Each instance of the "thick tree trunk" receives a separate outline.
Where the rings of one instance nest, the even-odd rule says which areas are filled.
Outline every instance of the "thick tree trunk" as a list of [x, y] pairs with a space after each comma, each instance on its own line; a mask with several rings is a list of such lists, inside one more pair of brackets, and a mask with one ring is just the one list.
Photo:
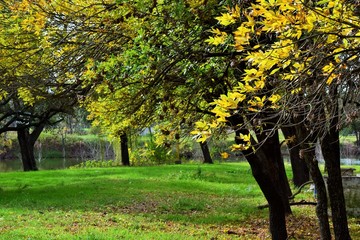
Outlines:
[[[290, 187], [286, 176], [285, 169], [281, 153], [280, 144], [277, 131], [272, 130], [273, 126], [269, 118], [269, 124], [262, 126], [264, 127], [262, 131], [257, 133], [257, 141], [250, 135], [251, 146], [258, 147], [255, 149], [251, 147], [242, 151], [242, 152], [251, 166], [252, 173], [255, 179], [262, 191], [268, 203], [269, 208], [270, 232], [272, 236], [272, 239], [281, 240], [287, 239], [286, 218], [286, 214], [291, 214], [291, 210], [288, 197], [291, 195]], [[235, 126], [235, 141], [238, 144], [244, 144], [243, 140], [240, 138], [240, 134], [247, 135], [251, 132], [245, 129], [236, 129], [236, 126], [243, 124], [243, 118], [239, 115], [234, 115], [228, 118], [230, 126]]]
[[[279, 145], [275, 145], [273, 141], [266, 140], [258, 150], [254, 153], [253, 149], [244, 150], [243, 153], [250, 165], [252, 170], [252, 173], [263, 193], [269, 205], [269, 209], [270, 231], [273, 239], [287, 239], [286, 221], [285, 217], [287, 213], [291, 213], [291, 211], [288, 199], [288, 191], [284, 182], [283, 184], [284, 179], [283, 174], [279, 171], [284, 171], [284, 168], [279, 168], [278, 163], [271, 157], [278, 157]], [[236, 136], [235, 140], [239, 145], [239, 138]], [[236, 135], [239, 136], [240, 132], [236, 132]]]
[[128, 140], [127, 135], [128, 134], [124, 133], [120, 135], [121, 147], [121, 159], [122, 165], [126, 166], [130, 166], [130, 162], [128, 148]]
[[269, 136], [263, 133], [256, 136], [261, 145], [259, 154], [264, 153], [265, 155], [264, 157], [274, 166], [274, 170], [273, 174], [277, 174], [276, 179], [279, 185], [279, 190], [281, 193], [282, 199], [285, 209], [285, 214], [291, 214], [291, 210], [288, 197], [292, 196], [292, 194], [288, 179], [286, 173], [283, 159], [281, 151], [281, 147], [279, 139], [278, 131], [274, 131], [269, 128], [268, 131], [273, 131], [273, 133]]
[[35, 127], [31, 134], [30, 135], [30, 130], [27, 128], [19, 128], [17, 131], [17, 136], [20, 148], [22, 159], [23, 167], [24, 171], [34, 171], [38, 170], [35, 159], [34, 152], [34, 146], [36, 141], [40, 135], [45, 125], [44, 123], [41, 124]]
[[207, 143], [206, 141], [204, 142], [200, 142], [201, 149], [203, 154], [204, 159], [203, 163], [212, 164], [213, 164], [213, 162], [212, 158], [210, 154], [209, 148]]
[[290, 158], [293, 175], [293, 182], [296, 187], [299, 187], [310, 180], [309, 172], [309, 168], [307, 166], [306, 162], [302, 159], [300, 157], [300, 148], [299, 143], [296, 138], [296, 131], [294, 127], [283, 127], [282, 129], [285, 139], [294, 139], [291, 141], [287, 141], [286, 143], [288, 147], [290, 155]]
[[345, 200], [343, 190], [342, 179], [340, 165], [340, 154], [339, 137], [339, 133], [335, 125], [333, 125], [322, 140], [321, 143], [321, 147], [325, 162], [328, 174], [327, 182], [328, 192], [329, 196], [332, 215], [333, 227], [334, 227], [335, 239], [342, 240], [346, 240], [351, 239], [349, 232], [346, 211]]
[[273, 239], [278, 239], [280, 240], [287, 239], [286, 221], [285, 214], [285, 208], [283, 201], [283, 192], [279, 189], [278, 181], [274, 182], [274, 178], [275, 168], [268, 168], [269, 162], [263, 154], [255, 153], [250, 150], [246, 150], [244, 153], [251, 167], [253, 176], [257, 182], [263, 193], [269, 205], [269, 211], [270, 231]]
[[23, 169], [25, 171], [34, 171], [38, 170], [35, 159], [34, 154], [34, 146], [35, 145], [31, 144], [29, 130], [27, 129], [22, 129], [17, 131], [17, 136], [20, 148], [21, 156], [22, 157]]

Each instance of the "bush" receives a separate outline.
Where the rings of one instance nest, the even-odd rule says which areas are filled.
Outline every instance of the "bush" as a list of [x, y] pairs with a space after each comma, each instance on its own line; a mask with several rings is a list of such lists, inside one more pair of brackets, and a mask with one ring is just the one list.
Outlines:
[[112, 160], [99, 160], [101, 161], [93, 160], [88, 160], [73, 166], [69, 167], [69, 169], [73, 169], [88, 168], [103, 168], [119, 166], [120, 165], [116, 162]]
[[170, 163], [174, 158], [171, 149], [161, 146], [157, 146], [154, 142], [150, 141], [146, 141], [143, 147], [139, 147], [133, 150], [130, 150], [130, 159], [131, 165], [137, 165], [135, 166], [144, 165], [156, 165]]

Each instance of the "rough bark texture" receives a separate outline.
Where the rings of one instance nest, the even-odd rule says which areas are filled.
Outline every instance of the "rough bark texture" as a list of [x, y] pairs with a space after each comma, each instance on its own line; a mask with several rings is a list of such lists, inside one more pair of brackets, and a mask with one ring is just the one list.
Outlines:
[[206, 141], [204, 142], [200, 142], [201, 149], [203, 154], [204, 159], [203, 163], [212, 164], [213, 164], [213, 161], [211, 157], [208, 145]]
[[128, 138], [126, 133], [120, 135], [121, 147], [121, 159], [122, 165], [126, 166], [130, 166], [130, 162], [128, 148]]
[[300, 147], [298, 142], [296, 138], [292, 138], [296, 135], [296, 131], [294, 127], [284, 127], [282, 129], [285, 139], [294, 139], [291, 141], [287, 141], [286, 143], [288, 147], [290, 156], [290, 160], [293, 174], [293, 182], [296, 187], [299, 187], [310, 180], [309, 169], [307, 166], [306, 162], [302, 159], [300, 157]]
[[328, 192], [329, 196], [332, 215], [333, 227], [334, 227], [335, 239], [342, 240], [346, 240], [351, 239], [349, 232], [348, 225], [344, 195], [342, 181], [340, 165], [340, 155], [339, 136], [339, 132], [334, 125], [326, 134], [321, 143], [321, 147], [325, 162], [328, 174], [327, 182]]

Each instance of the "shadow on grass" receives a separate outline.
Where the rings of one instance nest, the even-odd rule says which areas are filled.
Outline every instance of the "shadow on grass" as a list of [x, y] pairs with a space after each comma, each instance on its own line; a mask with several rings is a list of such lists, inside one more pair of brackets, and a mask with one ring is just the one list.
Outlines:
[[[8, 209], [44, 211], [91, 211], [100, 212], [109, 211], [121, 214], [141, 215], [159, 219], [185, 222], [191, 220], [196, 222], [217, 223], [227, 221], [233, 222], [254, 214], [263, 214], [256, 207], [256, 202], [263, 201], [257, 191], [253, 182], [240, 182], [230, 178], [236, 178], [237, 172], [229, 172], [223, 169], [221, 173], [214, 173], [207, 171], [198, 172], [198, 167], [167, 168], [163, 169], [155, 168], [128, 168], [52, 171], [33, 173], [17, 173], [13, 179], [0, 178], [1, 194], [0, 203], [3, 209]], [[7, 177], [11, 177], [10, 173]]]

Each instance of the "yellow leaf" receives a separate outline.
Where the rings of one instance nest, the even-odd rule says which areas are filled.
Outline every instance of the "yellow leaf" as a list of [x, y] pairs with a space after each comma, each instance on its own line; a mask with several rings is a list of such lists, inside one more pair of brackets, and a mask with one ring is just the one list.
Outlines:
[[231, 151], [242, 151], [246, 150], [250, 148], [250, 145], [246, 144], [233, 144], [231, 147]]
[[291, 92], [291, 94], [296, 94], [301, 92], [302, 90], [302, 89], [300, 86], [299, 88], [293, 89]]
[[229, 155], [227, 152], [222, 152], [221, 154], [220, 152], [221, 158], [226, 159], [230, 156]]
[[277, 68], [273, 69], [270, 73], [270, 75], [272, 75], [276, 73], [276, 72], [280, 70], [280, 68]]
[[221, 31], [217, 28], [213, 28], [209, 31], [212, 33], [218, 35], [222, 35], [223, 32]]
[[226, 35], [222, 35], [220, 36], [210, 37], [204, 41], [207, 42], [208, 42], [208, 43], [216, 46], [221, 44], [225, 43], [226, 39]]
[[218, 17], [215, 17], [215, 19], [217, 19], [220, 23], [222, 25], [227, 26], [236, 22], [234, 18], [229, 13], [226, 13], [222, 14], [222, 16]]
[[265, 86], [265, 81], [263, 80], [257, 80], [259, 81], [255, 81], [255, 87], [254, 87], [256, 90], [260, 90], [264, 88]]
[[332, 74], [327, 78], [326, 83], [328, 85], [330, 85], [333, 81], [336, 77], [337, 79], [337, 75], [336, 74]]
[[204, 121], [197, 121], [196, 123], [195, 121], [196, 129], [203, 130], [207, 130], [208, 128], [208, 126], [206, 122]]
[[234, 9], [233, 7], [232, 11], [231, 9], [231, 14], [233, 18], [239, 18], [241, 13], [240, 10], [240, 8], [237, 4]]
[[285, 142], [288, 143], [294, 143], [296, 139], [296, 136], [294, 135], [292, 136], [291, 136], [285, 139]]
[[227, 122], [226, 118], [230, 116], [230, 113], [223, 109], [219, 107], [215, 107], [211, 112], [215, 113], [216, 117], [218, 118], [217, 120], [221, 122]]
[[255, 91], [255, 88], [254, 88], [248, 84], [247, 83], [244, 87], [245, 90], [249, 92], [251, 92]]
[[335, 67], [331, 61], [329, 64], [325, 65], [322, 69], [323, 73], [329, 73], [333, 72]]
[[238, 92], [236, 91], [232, 92], [230, 92], [229, 91], [228, 96], [231, 98], [238, 102], [238, 103], [241, 102], [246, 99], [246, 95]]
[[24, 87], [20, 87], [18, 90], [18, 94], [19, 98], [23, 100], [25, 104], [32, 106], [33, 106], [33, 105], [35, 101], [35, 99], [33, 95], [29, 89]]
[[247, 135], [243, 134], [240, 134], [239, 138], [245, 142], [250, 142], [251, 136], [249, 132]]
[[274, 94], [272, 95], [267, 99], [270, 101], [274, 104], [278, 102], [281, 98], [282, 97], [278, 94]]

